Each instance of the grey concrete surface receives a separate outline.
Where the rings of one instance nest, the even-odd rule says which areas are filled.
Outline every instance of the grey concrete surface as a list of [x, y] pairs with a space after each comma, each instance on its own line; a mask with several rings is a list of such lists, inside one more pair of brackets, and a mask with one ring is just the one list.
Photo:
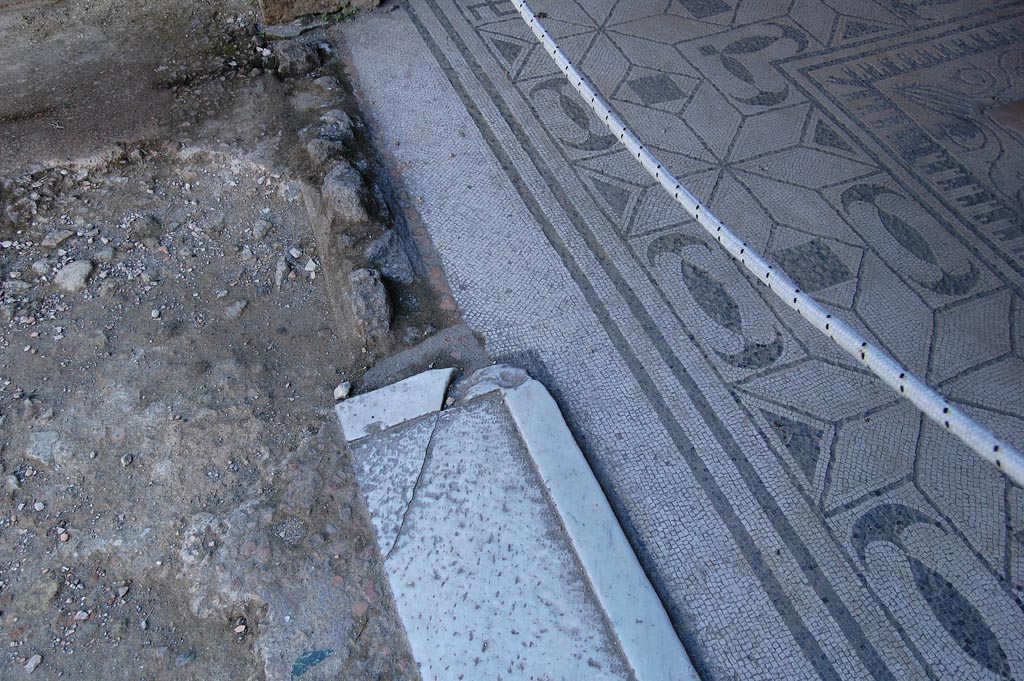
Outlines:
[[[708, 678], [992, 679], [1024, 676], [1024, 493], [931, 424], [756, 286], [687, 220], [582, 107], [505, 0], [410, 0], [388, 14], [368, 14], [341, 29], [360, 91], [409, 197], [435, 243], [463, 315], [493, 356], [524, 365], [549, 384], [702, 675]], [[601, 0], [534, 3], [560, 45], [657, 155], [748, 242], [789, 273], [806, 290], [1015, 446], [1024, 446], [1022, 151], [1019, 105], [1024, 96], [1024, 5], [958, 0]], [[382, 59], [380, 45], [402, 46]]]
[[[368, 506], [400, 615], [423, 679], [619, 679], [695, 681], [696, 674], [666, 614], [554, 402], [543, 386], [520, 370], [503, 366], [500, 371], [483, 370], [456, 405], [356, 440], [351, 444], [356, 473]], [[381, 407], [409, 398], [409, 389], [402, 392], [382, 388], [363, 397]]]

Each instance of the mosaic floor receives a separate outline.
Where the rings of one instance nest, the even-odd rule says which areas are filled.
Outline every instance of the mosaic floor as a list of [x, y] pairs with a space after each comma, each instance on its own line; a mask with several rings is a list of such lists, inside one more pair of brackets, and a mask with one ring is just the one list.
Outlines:
[[[463, 313], [494, 356], [523, 365], [552, 388], [701, 674], [708, 678], [1024, 679], [1024, 493], [919, 414], [746, 276], [632, 161], [569, 88], [506, 0], [410, 0], [389, 14], [368, 15], [344, 27], [353, 70], [414, 207], [431, 233]], [[963, 0], [550, 0], [533, 4], [554, 37], [655, 154], [729, 225], [821, 302], [1015, 446], [1024, 447], [1024, 11], [1024, 3]], [[383, 60], [380, 44], [396, 46]]]

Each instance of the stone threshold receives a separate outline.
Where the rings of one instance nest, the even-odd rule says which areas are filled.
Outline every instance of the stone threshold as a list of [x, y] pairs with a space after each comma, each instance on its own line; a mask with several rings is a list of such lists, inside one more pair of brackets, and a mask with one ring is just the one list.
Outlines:
[[454, 369], [435, 369], [338, 403], [336, 410], [367, 503], [396, 604], [423, 679], [527, 678], [646, 679], [686, 680], [699, 678], [559, 409], [544, 386], [516, 367], [498, 365], [481, 369], [449, 390]]

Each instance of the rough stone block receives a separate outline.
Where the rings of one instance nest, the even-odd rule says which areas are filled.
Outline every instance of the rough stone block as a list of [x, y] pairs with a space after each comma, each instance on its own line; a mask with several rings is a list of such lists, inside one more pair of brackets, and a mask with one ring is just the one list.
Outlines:
[[369, 220], [362, 198], [365, 188], [362, 178], [357, 170], [345, 161], [340, 161], [325, 176], [322, 189], [324, 202], [332, 214], [340, 220], [348, 224], [356, 224], [365, 223]]
[[415, 273], [408, 254], [401, 240], [393, 230], [389, 230], [369, 244], [365, 252], [366, 259], [376, 267], [386, 279], [405, 284], [409, 284], [415, 280]]
[[386, 336], [390, 328], [392, 310], [389, 297], [377, 271], [370, 269], [360, 269], [350, 273], [349, 278], [351, 289], [348, 295], [353, 313], [358, 320], [366, 337], [371, 340]]
[[274, 52], [278, 62], [277, 71], [282, 78], [302, 76], [313, 71], [321, 66], [322, 60], [316, 46], [309, 41], [281, 41], [274, 45]]

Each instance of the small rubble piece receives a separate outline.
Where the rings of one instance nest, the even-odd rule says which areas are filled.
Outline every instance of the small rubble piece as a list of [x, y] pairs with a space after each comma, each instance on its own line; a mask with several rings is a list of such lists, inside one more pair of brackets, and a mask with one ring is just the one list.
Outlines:
[[282, 183], [279, 187], [278, 191], [278, 195], [290, 202], [298, 201], [301, 197], [301, 191], [302, 183], [294, 180], [290, 180]]
[[333, 394], [335, 401], [341, 401], [348, 397], [351, 391], [351, 383], [348, 381], [344, 381], [335, 388]]
[[337, 79], [331, 76], [321, 76], [313, 81], [314, 86], [322, 90], [329, 92], [340, 90], [341, 86]]
[[87, 281], [93, 270], [93, 266], [91, 262], [87, 260], [78, 260], [71, 262], [63, 267], [55, 276], [55, 281], [58, 287], [63, 290], [70, 293], [76, 293], [82, 291], [85, 287]]
[[242, 315], [248, 304], [248, 302], [244, 300], [240, 300], [234, 302], [227, 307], [225, 311], [226, 316], [231, 319], [237, 319]]
[[122, 466], [125, 467], [129, 466], [134, 460], [134, 456], [130, 453], [125, 453], [120, 460]]
[[179, 654], [175, 660], [176, 667], [183, 667], [195, 661], [197, 657], [197, 653], [195, 649], [191, 649]]
[[24, 602], [29, 611], [35, 613], [41, 613], [48, 609], [52, 604], [59, 594], [61, 583], [56, 579], [49, 577], [44, 577], [32, 587], [25, 596]]
[[270, 221], [263, 219], [256, 220], [256, 222], [252, 230], [253, 238], [258, 241], [264, 239], [272, 228], [273, 226]]
[[365, 252], [366, 259], [380, 270], [381, 274], [387, 279], [404, 284], [412, 283], [416, 277], [407, 252], [397, 234], [393, 230], [389, 230], [369, 244]]
[[157, 238], [161, 235], [163, 230], [160, 220], [152, 215], [144, 215], [132, 223], [129, 232], [131, 238], [139, 240]]
[[378, 272], [372, 269], [359, 269], [351, 272], [349, 276], [351, 290], [348, 295], [353, 312], [363, 328], [366, 336], [371, 339], [381, 338], [387, 335], [389, 331], [392, 313], [392, 309], [388, 294]]
[[57, 229], [46, 234], [40, 244], [44, 248], [54, 249], [67, 239], [73, 235], [73, 232], [65, 229]]
[[277, 72], [281, 78], [298, 77], [308, 74], [321, 66], [322, 61], [316, 45], [310, 41], [292, 40], [287, 40], [274, 43], [274, 51], [278, 61]]
[[369, 219], [361, 195], [364, 189], [363, 179], [357, 170], [346, 162], [342, 161], [335, 165], [325, 176], [322, 189], [324, 199], [328, 209], [340, 220], [349, 224], [365, 223]]
[[290, 269], [285, 255], [281, 255], [278, 260], [275, 269], [275, 287], [277, 290], [281, 290], [282, 285], [288, 274]]
[[152, 264], [146, 266], [140, 276], [141, 280], [145, 283], [149, 284], [150, 283], [158, 282], [161, 276], [160, 269], [156, 266]]
[[54, 431], [34, 431], [29, 434], [29, 439], [28, 446], [26, 450], [26, 456], [47, 465], [53, 465], [55, 451], [58, 443], [59, 437], [58, 433]]
[[35, 201], [27, 197], [23, 197], [6, 206], [5, 213], [9, 221], [16, 225], [27, 224], [32, 215], [36, 214], [38, 207]]
[[218, 235], [223, 233], [225, 226], [225, 219], [226, 217], [223, 211], [216, 210], [218, 211], [212, 211], [203, 222], [204, 231], [211, 234]]
[[116, 295], [119, 290], [115, 281], [108, 279], [101, 284], [98, 291], [100, 296], [104, 298], [110, 298]]
[[340, 135], [344, 138], [348, 139], [354, 136], [353, 130], [354, 124], [349, 114], [340, 109], [331, 109], [323, 114], [320, 119], [322, 124], [330, 131]]
[[25, 672], [28, 674], [32, 674], [38, 667], [42, 663], [42, 658], [40, 654], [36, 654], [30, 657], [24, 666]]

